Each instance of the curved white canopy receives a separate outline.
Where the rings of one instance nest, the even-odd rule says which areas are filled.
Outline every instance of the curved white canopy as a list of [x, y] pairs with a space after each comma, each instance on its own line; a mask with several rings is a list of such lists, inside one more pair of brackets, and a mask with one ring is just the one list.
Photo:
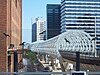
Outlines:
[[59, 51], [74, 52], [78, 51], [84, 54], [84, 53], [88, 52], [87, 53], [91, 52], [91, 54], [94, 53], [94, 44], [92, 40], [92, 37], [90, 35], [83, 31], [79, 30], [70, 30], [68, 31], [63, 33], [57, 36], [45, 41], [35, 42], [31, 43], [29, 46], [30, 50], [34, 51], [35, 52], [45, 53], [48, 54], [57, 56], [61, 55], [59, 53]]

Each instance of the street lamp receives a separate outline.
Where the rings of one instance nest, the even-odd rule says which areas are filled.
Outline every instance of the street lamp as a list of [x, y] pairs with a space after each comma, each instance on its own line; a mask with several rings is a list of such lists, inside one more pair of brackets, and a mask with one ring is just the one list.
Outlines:
[[[76, 71], [80, 71], [80, 52], [78, 50], [76, 53]], [[66, 38], [64, 38], [67, 44], [67, 41], [70, 45], [70, 40], [69, 42]]]
[[22, 46], [22, 49], [24, 49], [24, 44], [27, 42], [22, 42], [22, 43], [18, 45]]
[[69, 41], [65, 38], [64, 38], [66, 42], [70, 43], [70, 41]]
[[21, 42], [23, 43], [19, 44], [19, 46], [22, 46], [22, 59], [23, 57], [24, 49], [23, 51], [24, 47], [24, 44], [27, 42]]
[[3, 33], [3, 35], [7, 36], [5, 37], [10, 37], [10, 35], [6, 33]]
[[46, 39], [45, 36], [45, 32], [47, 31], [41, 31], [43, 32], [39, 33], [40, 36], [43, 35], [43, 38], [41, 39], [45, 40]]

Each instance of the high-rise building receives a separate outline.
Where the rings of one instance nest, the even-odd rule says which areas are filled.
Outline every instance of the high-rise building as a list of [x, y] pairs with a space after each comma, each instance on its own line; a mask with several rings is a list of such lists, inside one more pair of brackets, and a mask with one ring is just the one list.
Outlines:
[[95, 44], [95, 48], [99, 54], [100, 52], [100, 0], [62, 0], [61, 3], [61, 31], [62, 33], [68, 30], [74, 29], [83, 30], [90, 34], [92, 37], [93, 39], [94, 37], [96, 42]]
[[37, 25], [38, 24], [34, 23], [32, 25], [32, 42], [35, 42], [37, 39], [36, 32], [37, 34]]
[[60, 4], [47, 4], [47, 39], [49, 39], [60, 34]]
[[[9, 55], [7, 53], [8, 49], [12, 48], [13, 47], [18, 47], [19, 45], [22, 41], [22, 0], [0, 0], [0, 72], [3, 72], [12, 71], [13, 73], [14, 69], [14, 56], [13, 54]], [[22, 55], [18, 54], [18, 63], [21, 59], [21, 56]]]
[[44, 22], [43, 18], [36, 18], [36, 22], [32, 24], [32, 42], [38, 41], [41, 40], [45, 40], [45, 38], [46, 32], [45, 34], [46, 30], [45, 21]]

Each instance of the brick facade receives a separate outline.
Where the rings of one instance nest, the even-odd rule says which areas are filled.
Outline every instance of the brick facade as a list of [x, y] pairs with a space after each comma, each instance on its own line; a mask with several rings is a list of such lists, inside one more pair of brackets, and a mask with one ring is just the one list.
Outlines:
[[[4, 72], [8, 71], [8, 67], [9, 66], [7, 65], [11, 65], [9, 67], [10, 70], [9, 71], [13, 71], [13, 65], [11, 64], [12, 62], [13, 64], [13, 57], [10, 57], [14, 55], [9, 56], [9, 62], [11, 59], [11, 62], [10, 64], [9, 64], [8, 63], [8, 60], [7, 51], [10, 45], [10, 44], [14, 44], [14, 47], [18, 47], [19, 45], [22, 41], [22, 0], [0, 0], [0, 72]], [[9, 35], [11, 37], [7, 37], [2, 33], [5, 33]], [[19, 60], [17, 61], [20, 61], [21, 55], [18, 55]]]

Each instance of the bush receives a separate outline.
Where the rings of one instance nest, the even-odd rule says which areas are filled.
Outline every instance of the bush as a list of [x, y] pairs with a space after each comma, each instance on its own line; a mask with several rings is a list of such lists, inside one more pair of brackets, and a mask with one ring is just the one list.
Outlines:
[[26, 58], [32, 59], [31, 60], [33, 64], [36, 60], [36, 54], [34, 52], [30, 51], [27, 51], [23, 53], [23, 57]]

